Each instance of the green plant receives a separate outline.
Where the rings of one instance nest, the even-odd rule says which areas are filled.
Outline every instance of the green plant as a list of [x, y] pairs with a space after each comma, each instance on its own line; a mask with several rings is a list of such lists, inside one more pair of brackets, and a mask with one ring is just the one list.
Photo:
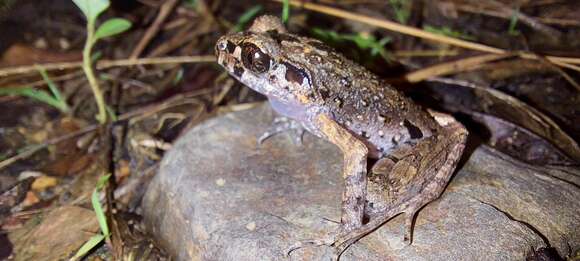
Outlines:
[[40, 73], [47, 85], [50, 91], [50, 93], [44, 90], [39, 90], [32, 87], [16, 87], [0, 88], [0, 95], [15, 95], [28, 97], [45, 103], [54, 107], [65, 113], [69, 113], [69, 108], [65, 100], [61, 94], [59, 90], [53, 81], [49, 77], [44, 69], [40, 67], [37, 67]]
[[356, 44], [359, 49], [364, 50], [369, 50], [372, 56], [381, 55], [385, 59], [390, 59], [389, 55], [384, 46], [392, 40], [388, 37], [384, 37], [379, 40], [372, 35], [358, 34], [341, 34], [334, 31], [321, 29], [319, 28], [314, 28], [312, 31], [316, 37], [328, 42], [332, 42], [336, 43], [346, 41], [350, 41]]
[[520, 34], [520, 33], [516, 28], [518, 21], [519, 18], [518, 17], [517, 12], [519, 12], [519, 10], [514, 10], [514, 11], [510, 19], [510, 22], [508, 30], [508, 34], [514, 36], [516, 36]]
[[98, 16], [108, 8], [110, 4], [109, 0], [72, 0], [82, 12], [87, 20], [86, 28], [87, 34], [85, 45], [83, 51], [83, 66], [82, 66], [94, 95], [98, 108], [98, 113], [97, 118], [100, 123], [104, 124], [107, 118], [106, 113], [106, 107], [103, 95], [92, 66], [93, 62], [92, 57], [92, 49], [96, 42], [100, 39], [116, 35], [125, 31], [131, 27], [131, 23], [127, 20], [119, 18], [113, 18], [108, 20], [103, 23], [95, 30], [95, 26], [97, 21]]
[[289, 0], [283, 0], [282, 18], [282, 21], [285, 25], [288, 21], [290, 12], [290, 7]]
[[409, 16], [410, 18], [411, 1], [407, 0], [389, 0], [389, 4], [390, 4], [394, 11], [396, 20], [400, 23], [405, 25], [408, 21]]
[[459, 38], [467, 40], [474, 40], [476, 39], [472, 36], [468, 34], [458, 31], [453, 30], [450, 28], [446, 26], [442, 27], [435, 27], [427, 25], [426, 25], [422, 27], [425, 31], [450, 37], [457, 38]]
[[238, 32], [242, 30], [248, 22], [252, 20], [262, 9], [262, 5], [255, 5], [242, 14], [239, 18], [236, 25], [234, 26], [233, 31]]
[[77, 260], [84, 256], [92, 249], [110, 235], [109, 229], [105, 213], [99, 199], [99, 192], [106, 186], [107, 182], [111, 175], [109, 174], [104, 176], [100, 177], [94, 190], [91, 197], [91, 202], [97, 218], [101, 232], [102, 233], [97, 234], [92, 237], [86, 242], [83, 245], [71, 259], [72, 260]]
[[188, 7], [192, 9], [195, 9], [197, 5], [197, 0], [184, 0], [184, 4]]

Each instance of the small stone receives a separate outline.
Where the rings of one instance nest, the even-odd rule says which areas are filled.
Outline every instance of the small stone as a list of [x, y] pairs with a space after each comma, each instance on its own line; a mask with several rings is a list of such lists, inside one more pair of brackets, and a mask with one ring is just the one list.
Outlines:
[[59, 42], [59, 46], [62, 50], [66, 50], [70, 49], [71, 45], [69, 41], [65, 38], [59, 38], [58, 44]]
[[57, 185], [58, 181], [56, 178], [47, 176], [42, 176], [35, 179], [31, 186], [31, 189], [35, 191], [43, 191], [51, 187], [53, 187]]
[[245, 226], [247, 230], [248, 229], [250, 231], [254, 231], [256, 228], [256, 224], [255, 222], [251, 222], [249, 223]]
[[34, 43], [34, 47], [40, 49], [46, 49], [48, 46], [46, 39], [42, 38], [38, 38]]

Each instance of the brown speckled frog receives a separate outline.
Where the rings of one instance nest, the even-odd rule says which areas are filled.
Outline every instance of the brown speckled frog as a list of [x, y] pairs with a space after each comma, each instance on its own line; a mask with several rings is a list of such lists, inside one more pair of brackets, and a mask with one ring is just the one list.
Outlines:
[[271, 130], [261, 137], [260, 141], [276, 133], [291, 129], [305, 129], [317, 136], [336, 144], [344, 154], [343, 176], [345, 184], [342, 200], [341, 230], [325, 239], [305, 241], [294, 246], [301, 247], [307, 243], [334, 246], [338, 255], [348, 246], [400, 213], [404, 213], [406, 218], [405, 241], [410, 243], [413, 221], [416, 212], [441, 194], [449, 180], [463, 151], [467, 135], [466, 129], [449, 115], [424, 110], [373, 74], [317, 40], [288, 33], [278, 18], [271, 16], [263, 16], [256, 19], [248, 31], [226, 35], [220, 38], [216, 45], [217, 62], [239, 81], [266, 96], [274, 109], [288, 120], [277, 120]]

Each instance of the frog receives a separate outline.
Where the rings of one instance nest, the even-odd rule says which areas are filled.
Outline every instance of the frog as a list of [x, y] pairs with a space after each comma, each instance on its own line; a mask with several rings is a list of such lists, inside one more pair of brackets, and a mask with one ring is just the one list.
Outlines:
[[342, 178], [344, 182], [339, 229], [323, 238], [302, 240], [288, 248], [288, 254], [297, 249], [311, 245], [325, 245], [334, 248], [337, 259], [343, 251], [358, 240], [400, 214], [404, 215], [404, 243], [411, 244], [415, 216], [421, 208], [440, 197], [452, 176], [465, 148], [468, 132], [466, 128], [451, 115], [423, 108], [398, 90], [362, 66], [354, 62], [319, 40], [290, 33], [278, 17], [266, 15], [257, 18], [247, 30], [221, 36], [214, 47], [218, 63], [235, 79], [266, 97], [273, 109], [280, 115], [258, 140], [260, 144], [273, 135], [292, 130], [300, 137], [304, 130], [337, 146], [343, 154]]

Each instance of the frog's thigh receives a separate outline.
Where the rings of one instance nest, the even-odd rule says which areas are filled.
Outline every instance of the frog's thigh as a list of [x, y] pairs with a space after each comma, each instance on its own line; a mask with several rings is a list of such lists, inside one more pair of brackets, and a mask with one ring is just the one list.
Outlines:
[[409, 178], [414, 176], [414, 172], [417, 171], [415, 151], [417, 149], [414, 147], [401, 147], [394, 150], [388, 155], [376, 161], [373, 165], [371, 169], [371, 176], [381, 176], [382, 180], [387, 180], [394, 181], [401, 178]]
[[[387, 157], [378, 161], [372, 169], [372, 176], [381, 175], [386, 182], [382, 182], [382, 186], [388, 186], [383, 190], [390, 192], [386, 195], [391, 203], [386, 203], [385, 209], [389, 209], [395, 206], [407, 205], [400, 210], [406, 215], [405, 228], [405, 241], [410, 242], [412, 235], [413, 220], [417, 211], [425, 205], [439, 197], [449, 180], [462, 154], [467, 135], [466, 129], [451, 116], [444, 114], [433, 115], [443, 128], [439, 134], [425, 139], [409, 149], [397, 150]], [[369, 213], [376, 218], [383, 213]]]
[[342, 214], [341, 218], [342, 228], [347, 231], [357, 228], [362, 226], [366, 193], [366, 178], [368, 150], [365, 144], [336, 122], [326, 115], [321, 115], [317, 117], [320, 130], [328, 140], [335, 144], [340, 148], [344, 155], [343, 168], [343, 176], [345, 183], [345, 189], [343, 193], [342, 204]]

